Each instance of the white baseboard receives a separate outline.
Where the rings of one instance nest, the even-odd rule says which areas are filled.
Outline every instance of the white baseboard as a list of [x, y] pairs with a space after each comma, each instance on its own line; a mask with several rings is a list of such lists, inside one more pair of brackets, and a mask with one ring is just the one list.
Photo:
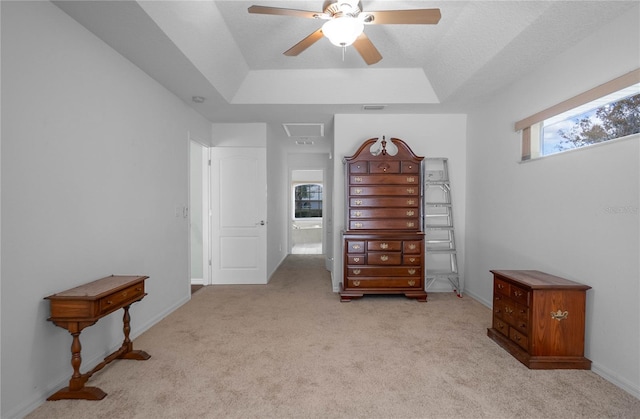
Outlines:
[[191, 278], [191, 285], [205, 285], [205, 283], [204, 278]]

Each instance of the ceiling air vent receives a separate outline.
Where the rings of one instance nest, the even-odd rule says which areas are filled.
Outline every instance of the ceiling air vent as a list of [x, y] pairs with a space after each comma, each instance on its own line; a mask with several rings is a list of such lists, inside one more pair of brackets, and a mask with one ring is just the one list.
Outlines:
[[363, 105], [362, 109], [366, 111], [372, 111], [383, 110], [385, 109], [387, 105]]
[[315, 141], [307, 139], [302, 139], [300, 140], [296, 140], [295, 143], [297, 145], [313, 145]]
[[288, 137], [324, 137], [324, 123], [284, 123], [283, 127]]

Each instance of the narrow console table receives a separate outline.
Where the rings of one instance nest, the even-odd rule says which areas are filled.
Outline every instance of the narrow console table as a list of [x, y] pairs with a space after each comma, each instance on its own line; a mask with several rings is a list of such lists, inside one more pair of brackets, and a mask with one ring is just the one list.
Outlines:
[[[68, 386], [51, 395], [47, 400], [75, 399], [98, 400], [103, 399], [107, 394], [97, 387], [88, 387], [84, 385], [90, 377], [115, 359], [124, 359], [145, 360], [150, 358], [149, 354], [140, 350], [133, 350], [133, 344], [129, 337], [130, 329], [130, 322], [129, 309], [130, 305], [143, 299], [147, 295], [143, 285], [148, 276], [117, 276], [113, 275], [46, 297], [50, 302], [50, 308], [51, 316], [48, 320], [60, 327], [68, 330], [73, 338], [71, 349], [71, 364], [73, 368], [73, 373]], [[124, 341], [120, 348], [108, 356], [92, 370], [84, 374], [80, 374], [81, 358], [81, 346], [79, 338], [81, 331], [85, 328], [93, 325], [101, 318], [106, 316], [121, 308], [124, 309], [123, 325]]]
[[492, 270], [494, 278], [493, 317], [492, 326], [487, 332], [489, 337], [530, 369], [590, 369], [591, 361], [584, 356], [586, 293], [590, 286], [582, 284], [534, 270]]

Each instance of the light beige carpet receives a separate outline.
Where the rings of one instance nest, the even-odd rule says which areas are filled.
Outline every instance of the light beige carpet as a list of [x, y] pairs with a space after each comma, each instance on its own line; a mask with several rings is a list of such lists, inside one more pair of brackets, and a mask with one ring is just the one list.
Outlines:
[[28, 418], [436, 418], [640, 418], [640, 401], [590, 371], [568, 370], [536, 371], [527, 369], [486, 336], [486, 329], [490, 326], [491, 310], [469, 297], [458, 298], [453, 294], [430, 293], [428, 303], [420, 303], [401, 296], [372, 296], [342, 304], [332, 290], [322, 256], [290, 255], [267, 286], [208, 286], [194, 293], [192, 300], [135, 340], [134, 348], [147, 350], [153, 357], [147, 361], [117, 360], [89, 381], [109, 394], [103, 401], [47, 401]]

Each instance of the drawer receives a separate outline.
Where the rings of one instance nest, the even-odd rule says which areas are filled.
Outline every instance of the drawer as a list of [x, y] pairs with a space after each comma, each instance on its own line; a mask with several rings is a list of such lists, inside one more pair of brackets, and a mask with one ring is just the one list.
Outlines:
[[351, 185], [419, 185], [419, 176], [411, 174], [385, 174], [383, 175], [352, 175], [348, 178]]
[[419, 198], [409, 197], [411, 198], [401, 197], [367, 197], [357, 198], [351, 197], [349, 200], [349, 205], [352, 209], [364, 207], [379, 208], [419, 208]]
[[99, 306], [100, 314], [104, 314], [125, 305], [122, 303], [133, 302], [144, 296], [144, 283], [140, 283], [124, 289], [108, 296], [104, 297], [99, 300]]
[[361, 254], [359, 255], [348, 255], [347, 258], [347, 264], [350, 265], [364, 265], [365, 263], [365, 256]]
[[419, 196], [420, 189], [419, 185], [399, 186], [350, 186], [349, 193], [352, 197], [356, 196]]
[[404, 254], [402, 260], [404, 265], [421, 265], [421, 256], [417, 255], [412, 255]]
[[349, 288], [418, 288], [422, 288], [422, 283], [421, 278], [392, 277], [380, 278], [359, 278], [347, 277], [346, 282], [346, 287]]
[[363, 241], [357, 241], [347, 240], [347, 244], [346, 247], [347, 253], [363, 253], [365, 250], [365, 242]]
[[496, 317], [502, 319], [504, 319], [505, 314], [505, 310], [504, 297], [498, 294], [494, 294], [493, 306], [493, 310], [494, 318]]
[[510, 295], [513, 300], [517, 302], [526, 306], [529, 306], [529, 296], [530, 294], [528, 290], [517, 286], [513, 284], [510, 284]]
[[403, 253], [406, 254], [421, 254], [422, 250], [421, 241], [404, 241], [403, 244]]
[[418, 230], [420, 226], [418, 217], [413, 219], [397, 219], [359, 220], [351, 220], [349, 223], [349, 229], [352, 230]]
[[369, 252], [367, 256], [367, 265], [400, 265], [402, 257], [400, 253], [386, 252], [387, 253], [379, 252]]
[[350, 267], [347, 267], [347, 276], [352, 277], [402, 277], [421, 277], [421, 267], [384, 266], [374, 266]]
[[529, 314], [529, 308], [523, 305], [518, 304], [514, 302], [514, 327], [520, 332], [528, 336]]
[[367, 173], [368, 166], [368, 162], [366, 162], [356, 161], [349, 164], [349, 172], [352, 173]]
[[369, 173], [400, 173], [400, 161], [386, 161], [382, 162], [371, 161], [369, 164]]
[[498, 293], [506, 296], [510, 296], [510, 284], [507, 282], [497, 278], [494, 281], [494, 293]]
[[503, 320], [498, 317], [494, 315], [492, 327], [496, 330], [503, 334], [503, 335], [508, 337], [509, 335], [509, 327]]
[[528, 351], [528, 340], [527, 336], [519, 332], [515, 329], [510, 327], [509, 332], [509, 338], [514, 342], [524, 349]]
[[420, 173], [420, 164], [419, 162], [409, 161], [402, 161], [401, 163], [402, 173]]
[[416, 208], [370, 208], [368, 209], [350, 209], [349, 214], [350, 218], [355, 219], [363, 219], [396, 218], [415, 218], [419, 216], [419, 210]]
[[367, 243], [367, 247], [368, 251], [400, 251], [402, 248], [402, 241], [396, 241], [392, 240], [388, 241], [384, 240], [369, 240]]

